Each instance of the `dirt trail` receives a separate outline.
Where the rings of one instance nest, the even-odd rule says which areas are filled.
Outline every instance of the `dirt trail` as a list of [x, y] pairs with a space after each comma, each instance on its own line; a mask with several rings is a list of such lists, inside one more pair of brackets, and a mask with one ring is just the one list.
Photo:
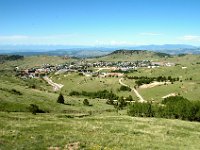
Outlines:
[[144, 84], [139, 87], [139, 88], [143, 89], [157, 87], [155, 86], [165, 85], [166, 84], [167, 85], [172, 83], [170, 82], [159, 82], [155, 81], [155, 82], [148, 84]]
[[162, 97], [164, 99], [172, 96], [176, 96], [178, 94], [174, 93], [171, 93]]
[[46, 76], [42, 78], [47, 82], [49, 83], [47, 84], [50, 84], [53, 88], [54, 91], [57, 91], [61, 89], [64, 85], [55, 83], [48, 77]]
[[[133, 91], [134, 91], [134, 92], [139, 99], [139, 102], [144, 103], [142, 102], [146, 102], [146, 100], [144, 100], [144, 99], [134, 87], [130, 89]], [[120, 84], [124, 86], [128, 87], [130, 87], [121, 81], [125, 78], [120, 78], [119, 81]]]
[[102, 70], [110, 70], [112, 69], [107, 67], [105, 68], [96, 68], [99, 69], [95, 71], [96, 73], [101, 71]]

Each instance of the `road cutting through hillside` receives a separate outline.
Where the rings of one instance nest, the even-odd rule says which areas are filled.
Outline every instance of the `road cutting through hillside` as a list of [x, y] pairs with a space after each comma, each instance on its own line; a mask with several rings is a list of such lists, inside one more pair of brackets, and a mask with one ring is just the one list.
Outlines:
[[[139, 102], [144, 103], [142, 102], [146, 102], [146, 100], [144, 100], [144, 99], [134, 87], [132, 89], [130, 86], [131, 89], [136, 95], [139, 99]], [[121, 78], [120, 77], [119, 82], [122, 86], [130, 87], [121, 81], [125, 78]]]
[[113, 69], [108, 67], [104, 68], [105, 67], [101, 68], [96, 68], [99, 70], [94, 71], [97, 73], [101, 71], [102, 70], [111, 70]]
[[54, 91], [57, 91], [61, 89], [64, 85], [53, 82], [49, 77], [46, 76], [42, 78], [48, 83], [48, 84], [52, 86]]

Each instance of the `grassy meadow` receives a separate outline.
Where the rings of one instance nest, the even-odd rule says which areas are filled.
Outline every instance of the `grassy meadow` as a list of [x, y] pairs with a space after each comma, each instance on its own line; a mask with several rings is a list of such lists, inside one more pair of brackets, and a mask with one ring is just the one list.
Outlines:
[[195, 122], [190, 122], [177, 120], [173, 120], [149, 118], [134, 118], [127, 116], [110, 113], [80, 118], [78, 117], [70, 118], [64, 114], [41, 114], [33, 115], [29, 113], [12, 113], [0, 112], [0, 118], [3, 124], [1, 124], [0, 141], [0, 149], [40, 149], [57, 148], [64, 149], [70, 143], [79, 143], [79, 149], [86, 149], [96, 150], [107, 149], [119, 150], [124, 149], [192, 149], [199, 149], [200, 147], [199, 141], [200, 135], [200, 124]]
[[[27, 57], [23, 60], [13, 61], [9, 61], [0, 65], [0, 150], [20, 149], [18, 150], [27, 149], [33, 150], [44, 149], [66, 149], [69, 144], [76, 145], [79, 149], [98, 150], [145, 149], [200, 149], [199, 138], [200, 140], [200, 124], [197, 122], [192, 122], [173, 119], [128, 117], [126, 108], [117, 112], [113, 105], [107, 105], [105, 99], [88, 99], [90, 106], [86, 106], [82, 103], [86, 97], [69, 97], [69, 92], [74, 91], [83, 91], [94, 92], [105, 89], [113, 92], [119, 96], [127, 96], [132, 95], [134, 100], [137, 98], [133, 92], [125, 91], [117, 91], [120, 87], [119, 80], [121, 78], [113, 77], [100, 78], [94, 77], [88, 77], [82, 76], [77, 73], [67, 73], [56, 75], [53, 73], [49, 76], [53, 81], [64, 85], [61, 91], [54, 92], [52, 88], [44, 80], [39, 78], [22, 80], [14, 75], [13, 67], [18, 65], [22, 68], [33, 67], [46, 63], [57, 64], [72, 61], [66, 60], [60, 57], [42, 56], [36, 56], [32, 57]], [[151, 69], [141, 68], [136, 72], [127, 74], [129, 76], [146, 76], [151, 77], [164, 76], [179, 77], [181, 81], [174, 82], [173, 84], [157, 86], [152, 88], [143, 89], [137, 88], [140, 94], [147, 100], [153, 100], [157, 102], [162, 101], [161, 97], [171, 93], [176, 93], [192, 101], [200, 100], [200, 87], [199, 64], [196, 63], [199, 61], [199, 56], [190, 55], [176, 58], [166, 58], [173, 62], [178, 61], [179, 65], [172, 67], [163, 67]], [[34, 116], [29, 109], [30, 104], [36, 104], [40, 109], [45, 111], [45, 113], [38, 113]], [[65, 104], [60, 104], [56, 102], [60, 92], [64, 95], [65, 100]], [[135, 80], [125, 78], [123, 82], [131, 87], [135, 86]], [[116, 56], [114, 60], [121, 60], [121, 56]], [[182, 69], [182, 66], [186, 66], [186, 69]], [[130, 60], [134, 57], [131, 56]]]
[[113, 77], [100, 78], [96, 77], [88, 77], [82, 76], [77, 73], [69, 73], [67, 74], [53, 75], [51, 76], [54, 82], [55, 81], [56, 83], [60, 83], [64, 85], [64, 86], [62, 89], [62, 93], [66, 94], [67, 95], [72, 91], [76, 91], [80, 92], [83, 91], [94, 92], [104, 90], [112, 91], [119, 96], [126, 96], [126, 97], [130, 95], [135, 98], [136, 98], [135, 94], [133, 92], [121, 91], [117, 90], [120, 88], [119, 79], [121, 78]]

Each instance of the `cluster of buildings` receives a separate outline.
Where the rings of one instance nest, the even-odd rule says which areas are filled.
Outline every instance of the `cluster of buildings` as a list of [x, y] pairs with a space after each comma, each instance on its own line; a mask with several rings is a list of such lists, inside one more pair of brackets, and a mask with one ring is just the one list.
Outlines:
[[[121, 61], [115, 62], [108, 62], [104, 61], [92, 62], [82, 61], [84, 60], [76, 62], [75, 62], [57, 65], [43, 64], [43, 65], [39, 67], [35, 67], [23, 70], [22, 70], [18, 67], [15, 68], [18, 75], [22, 77], [23, 78], [31, 78], [42, 77], [47, 75], [50, 73], [54, 72], [55, 74], [59, 74], [69, 72], [77, 72], [81, 73], [86, 76], [94, 76], [92, 75], [103, 77], [119, 77], [123, 76], [123, 72], [126, 72], [132, 70], [137, 70], [137, 68], [142, 67], [153, 68], [163, 66], [172, 66], [176, 65], [174, 63], [164, 62], [152, 62], [148, 60], [139, 61], [135, 61], [129, 62], [130, 61], [122, 62]], [[99, 71], [104, 69], [108, 69], [113, 71], [115, 72], [109, 73], [104, 73]]]

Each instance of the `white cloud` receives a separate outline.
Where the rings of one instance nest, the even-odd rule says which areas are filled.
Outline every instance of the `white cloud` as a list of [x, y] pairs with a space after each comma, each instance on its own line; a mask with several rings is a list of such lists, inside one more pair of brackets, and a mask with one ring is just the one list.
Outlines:
[[94, 45], [101, 46], [127, 46], [136, 45], [136, 43], [125, 41], [118, 41], [114, 40], [106, 41], [96, 40]]
[[139, 35], [146, 36], [158, 36], [163, 35], [161, 33], [157, 33], [149, 32], [142, 32], [144, 33], [139, 33]]
[[1, 36], [0, 34], [0, 39], [1, 41], [8, 40], [23, 40], [29, 38], [29, 36], [23, 35], [17, 35], [5, 36]]
[[0, 44], [32, 44], [70, 44], [70, 40], [73, 39], [75, 39], [87, 36], [89, 35], [83, 35], [74, 33], [72, 34], [63, 34], [53, 35], [37, 36], [21, 35], [0, 35]]
[[200, 42], [200, 36], [194, 35], [186, 35], [180, 38], [183, 39], [181, 40], [187, 41]]

